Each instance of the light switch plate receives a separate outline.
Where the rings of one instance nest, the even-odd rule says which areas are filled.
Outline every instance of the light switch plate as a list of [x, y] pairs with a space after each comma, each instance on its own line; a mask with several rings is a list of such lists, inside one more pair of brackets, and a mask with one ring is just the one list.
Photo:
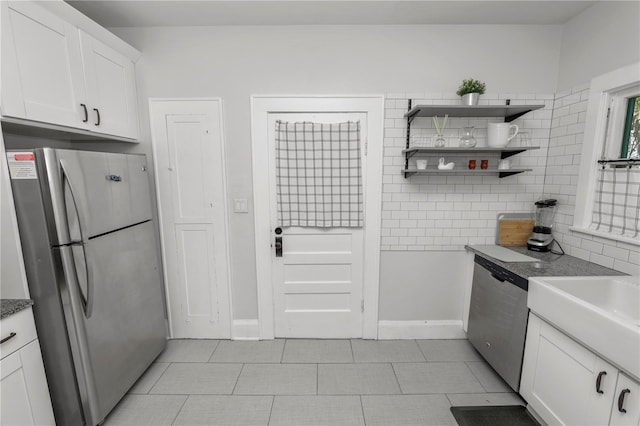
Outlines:
[[234, 212], [237, 213], [248, 213], [248, 200], [243, 198], [237, 198], [233, 200], [234, 202]]

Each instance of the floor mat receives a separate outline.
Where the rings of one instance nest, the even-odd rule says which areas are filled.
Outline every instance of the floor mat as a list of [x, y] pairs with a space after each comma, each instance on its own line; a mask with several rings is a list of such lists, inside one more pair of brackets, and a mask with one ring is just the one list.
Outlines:
[[465, 406], [451, 407], [451, 411], [459, 426], [540, 426], [540, 424], [527, 413], [526, 407], [519, 405], [513, 405], [509, 406]]

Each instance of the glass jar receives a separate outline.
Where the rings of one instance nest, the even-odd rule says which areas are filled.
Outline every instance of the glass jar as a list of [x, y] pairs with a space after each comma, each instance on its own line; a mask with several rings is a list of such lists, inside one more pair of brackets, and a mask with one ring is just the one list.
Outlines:
[[463, 134], [460, 138], [460, 147], [470, 148], [475, 147], [476, 143], [476, 139], [474, 135], [475, 129], [472, 125], [468, 127], [464, 127], [463, 130]]

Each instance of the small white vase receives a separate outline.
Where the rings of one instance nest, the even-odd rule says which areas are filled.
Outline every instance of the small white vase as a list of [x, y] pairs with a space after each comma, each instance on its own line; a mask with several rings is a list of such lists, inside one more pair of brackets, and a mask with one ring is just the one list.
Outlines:
[[478, 93], [468, 93], [466, 94], [461, 96], [463, 106], [464, 105], [470, 106], [474, 105], [478, 104], [480, 94]]

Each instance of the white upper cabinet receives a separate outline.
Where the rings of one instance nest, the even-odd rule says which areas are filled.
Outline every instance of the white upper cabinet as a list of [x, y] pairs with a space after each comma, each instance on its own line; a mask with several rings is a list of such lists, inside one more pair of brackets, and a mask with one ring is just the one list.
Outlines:
[[84, 84], [82, 72], [81, 56], [78, 38], [77, 29], [51, 13], [29, 2], [3, 3], [2, 42], [2, 112], [4, 116], [16, 117], [74, 127], [81, 127], [79, 123], [83, 114], [81, 103], [85, 102]]
[[86, 85], [90, 109], [89, 114], [89, 122], [93, 125], [96, 132], [117, 135], [134, 139], [137, 138], [137, 116], [134, 63], [125, 56], [107, 46], [80, 29], [80, 37]]
[[[134, 62], [130, 57], [107, 45], [75, 23], [71, 23], [46, 8], [31, 2], [2, 2], [2, 116], [29, 120], [136, 140], [138, 133], [137, 100], [136, 96]], [[83, 27], [91, 27], [97, 25], [81, 15], [88, 23]]]

